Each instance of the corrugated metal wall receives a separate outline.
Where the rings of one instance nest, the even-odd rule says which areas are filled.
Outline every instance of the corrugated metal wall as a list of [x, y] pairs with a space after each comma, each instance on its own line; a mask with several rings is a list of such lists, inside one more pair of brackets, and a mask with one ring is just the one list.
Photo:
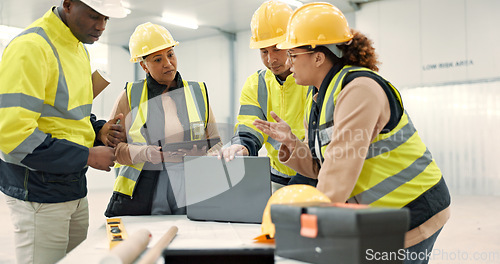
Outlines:
[[480, 82], [452, 85], [446, 85], [400, 89], [405, 106], [419, 133], [427, 145], [441, 170], [453, 194], [500, 195], [500, 152], [500, 80]]

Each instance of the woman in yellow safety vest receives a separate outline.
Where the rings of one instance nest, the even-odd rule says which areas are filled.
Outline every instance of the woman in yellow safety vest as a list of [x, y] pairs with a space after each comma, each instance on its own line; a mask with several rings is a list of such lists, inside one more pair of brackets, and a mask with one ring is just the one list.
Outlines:
[[429, 255], [421, 252], [431, 252], [436, 238], [449, 217], [450, 195], [440, 170], [417, 132], [404, 108], [400, 94], [395, 87], [376, 72], [378, 61], [370, 40], [359, 32], [350, 29], [344, 16], [336, 7], [327, 3], [310, 3], [296, 9], [289, 21], [286, 40], [278, 44], [278, 48], [287, 49], [296, 83], [315, 87], [307, 98], [305, 124], [307, 128], [306, 140], [301, 142], [292, 133], [288, 125], [272, 112], [277, 124], [258, 120], [253, 123], [265, 133], [281, 142], [280, 161], [302, 174], [318, 180], [317, 188], [328, 196], [332, 202], [346, 202], [399, 208], [404, 207], [410, 209], [410, 226], [405, 238], [406, 256], [419, 256], [404, 259], [405, 263], [427, 263]]
[[219, 137], [214, 116], [210, 108], [206, 85], [202, 82], [189, 82], [182, 79], [177, 69], [177, 60], [173, 47], [179, 44], [164, 27], [147, 22], [137, 27], [130, 39], [129, 47], [132, 62], [139, 62], [146, 74], [146, 79], [127, 84], [123, 92], [115, 104], [114, 112], [125, 114], [124, 124], [127, 132], [127, 142], [118, 144], [115, 154], [119, 163], [113, 193], [105, 213], [105, 216], [167, 214], [186, 214], [184, 186], [183, 155], [197, 156], [205, 155], [207, 151], [206, 147], [200, 148], [193, 146], [193, 148], [168, 151], [161, 149], [165, 144]]

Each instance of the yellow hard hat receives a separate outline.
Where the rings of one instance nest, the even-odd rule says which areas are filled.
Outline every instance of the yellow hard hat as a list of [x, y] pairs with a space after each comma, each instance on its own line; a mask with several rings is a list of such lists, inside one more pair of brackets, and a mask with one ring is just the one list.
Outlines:
[[280, 49], [290, 49], [296, 47], [311, 45], [313, 49], [318, 45], [334, 44], [347, 42], [353, 38], [353, 36], [351, 32], [346, 19], [342, 12], [336, 7], [328, 3], [312, 3], [306, 4], [295, 10], [290, 19], [288, 25], [286, 37], [285, 41], [278, 44], [277, 47]]
[[271, 217], [270, 208], [272, 204], [286, 204], [293, 203], [316, 202], [320, 202], [331, 203], [330, 199], [324, 194], [314, 187], [309, 185], [299, 184], [294, 184], [283, 187], [279, 189], [270, 197], [266, 206], [263, 214], [261, 228], [262, 234], [254, 239], [263, 242], [269, 239], [274, 238], [275, 232], [275, 227], [272, 222]]
[[254, 13], [251, 22], [251, 28], [252, 36], [250, 40], [250, 48], [254, 49], [258, 49], [276, 45], [276, 44], [285, 40], [286, 29], [289, 19], [293, 12], [293, 10], [285, 3], [275, 0], [271, 0], [263, 3]]
[[129, 42], [129, 49], [131, 56], [130, 62], [137, 62], [139, 58], [167, 48], [175, 46], [179, 44], [177, 41], [175, 41], [170, 33], [165, 27], [147, 22], [136, 27], [135, 31], [131, 36]]

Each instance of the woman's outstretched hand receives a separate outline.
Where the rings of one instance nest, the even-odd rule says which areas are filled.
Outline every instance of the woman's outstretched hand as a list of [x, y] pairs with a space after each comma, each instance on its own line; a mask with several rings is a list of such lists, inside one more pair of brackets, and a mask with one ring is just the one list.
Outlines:
[[257, 128], [270, 137], [281, 143], [286, 145], [291, 150], [295, 145], [297, 138], [292, 132], [290, 126], [283, 120], [273, 111], [271, 111], [271, 115], [276, 122], [272, 122], [256, 119], [253, 123]]

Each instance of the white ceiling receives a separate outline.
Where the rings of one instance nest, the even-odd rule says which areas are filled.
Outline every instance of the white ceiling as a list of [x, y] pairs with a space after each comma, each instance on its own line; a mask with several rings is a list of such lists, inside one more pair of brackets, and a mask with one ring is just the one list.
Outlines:
[[[249, 30], [251, 17], [254, 11], [266, 0], [121, 0], [129, 5], [132, 13], [122, 19], [110, 19], [104, 35], [99, 42], [127, 47], [129, 38], [137, 25], [147, 22], [162, 24], [171, 32], [175, 39], [179, 41], [188, 40], [219, 34], [219, 30], [234, 33], [241, 31]], [[23, 28], [27, 26], [33, 21], [41, 16], [52, 6], [61, 4], [61, 0], [0, 0], [0, 24]], [[169, 12], [185, 16], [196, 18], [200, 27], [195, 30], [162, 23], [161, 18], [163, 12]], [[346, 13], [355, 11], [356, 7], [370, 0], [330, 0], [324, 2], [330, 2]], [[313, 2], [313, 0], [302, 0], [303, 3]]]

